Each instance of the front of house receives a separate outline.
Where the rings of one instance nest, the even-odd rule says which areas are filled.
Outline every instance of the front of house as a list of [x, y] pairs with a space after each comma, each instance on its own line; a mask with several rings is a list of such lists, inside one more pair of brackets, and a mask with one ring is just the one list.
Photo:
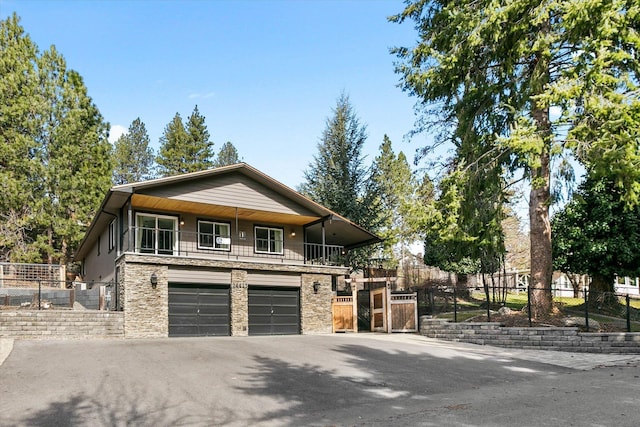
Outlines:
[[331, 298], [338, 278], [350, 274], [345, 263], [349, 250], [379, 241], [377, 236], [305, 197], [248, 165], [241, 164], [171, 177], [113, 187], [107, 194], [76, 254], [76, 260], [81, 262], [84, 282], [113, 282], [111, 309], [124, 311], [126, 338], [180, 336], [302, 334], [331, 333]]

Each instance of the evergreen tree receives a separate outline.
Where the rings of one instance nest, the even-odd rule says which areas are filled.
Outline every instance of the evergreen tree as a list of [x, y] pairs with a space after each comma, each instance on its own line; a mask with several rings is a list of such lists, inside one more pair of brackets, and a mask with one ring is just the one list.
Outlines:
[[113, 182], [116, 185], [131, 183], [153, 178], [153, 169], [154, 157], [152, 148], [149, 146], [150, 140], [145, 125], [140, 118], [136, 118], [128, 128], [128, 132], [122, 135], [115, 143], [113, 157], [114, 161]]
[[372, 169], [372, 178], [375, 182], [379, 191], [380, 207], [385, 214], [382, 218], [379, 234], [384, 240], [383, 245], [383, 257], [392, 261], [392, 265], [397, 265], [398, 260], [405, 254], [409, 246], [418, 238], [419, 224], [414, 217], [415, 213], [420, 211], [421, 201], [417, 193], [418, 187], [405, 155], [401, 152], [397, 155], [393, 152], [392, 144], [388, 136], [384, 135], [383, 142], [380, 147], [380, 154], [375, 158]]
[[[554, 266], [563, 272], [570, 273], [589, 274], [592, 278], [590, 300], [602, 292], [614, 292], [614, 276], [640, 277], [640, 247], [637, 243], [640, 239], [640, 205], [630, 209], [621, 200], [620, 190], [612, 180], [594, 178], [590, 176], [582, 183], [570, 202], [554, 216], [552, 223], [554, 260]], [[605, 298], [605, 301], [614, 302], [616, 298]]]
[[[638, 69], [636, 56], [640, 43], [637, 33], [640, 24], [637, 1], [585, 2], [579, 0], [502, 2], [498, 4], [487, 0], [472, 2], [442, 2], [421, 0], [408, 2], [403, 12], [390, 19], [396, 22], [412, 20], [419, 34], [419, 43], [414, 47], [393, 49], [400, 60], [395, 70], [401, 75], [403, 89], [418, 97], [418, 133], [438, 121], [443, 132], [438, 142], [459, 138], [478, 142], [484, 148], [471, 150], [477, 156], [469, 165], [490, 156], [504, 170], [512, 171], [520, 167], [532, 185], [529, 199], [532, 281], [532, 305], [534, 316], [546, 314], [551, 308], [551, 235], [549, 215], [552, 155], [568, 152], [600, 175], [612, 175], [627, 203], [636, 203], [640, 192], [640, 151], [637, 143], [640, 118], [640, 102], [637, 96]], [[561, 109], [560, 118], [554, 121], [550, 113], [551, 105]], [[480, 138], [469, 138], [462, 134], [468, 131], [474, 131]]]
[[[370, 170], [365, 166], [362, 148], [367, 138], [365, 125], [361, 124], [346, 94], [341, 94], [331, 117], [326, 120], [326, 126], [313, 161], [304, 173], [305, 181], [298, 190], [306, 196], [358, 224], [375, 232], [381, 223], [378, 197], [375, 182], [370, 176]], [[352, 267], [357, 269], [368, 265], [368, 258], [373, 247], [352, 253]]]
[[219, 167], [236, 164], [242, 161], [239, 157], [238, 152], [236, 148], [231, 142], [227, 141], [221, 148], [214, 163], [214, 167]]
[[30, 222], [33, 217], [32, 203], [42, 195], [34, 193], [34, 184], [39, 181], [42, 166], [36, 154], [38, 146], [36, 139], [38, 110], [33, 106], [41, 106], [44, 102], [38, 87], [38, 73], [36, 63], [38, 49], [20, 25], [18, 16], [14, 14], [5, 21], [0, 21], [0, 110], [0, 182], [2, 194], [0, 198], [0, 261], [11, 262], [37, 262], [39, 254], [30, 252], [28, 246], [32, 236], [30, 232]]
[[178, 112], [165, 128], [164, 132], [160, 139], [160, 147], [156, 162], [159, 168], [159, 173], [163, 176], [167, 176], [204, 170], [213, 166], [213, 144], [209, 139], [209, 133], [205, 124], [205, 117], [199, 113], [196, 105], [185, 126]]
[[[0, 120], [1, 158], [4, 191], [0, 214], [8, 220], [3, 227], [3, 256], [10, 261], [50, 262], [67, 263], [75, 249], [110, 183], [110, 145], [106, 138], [108, 126], [91, 100], [79, 74], [67, 69], [64, 59], [53, 46], [41, 55], [20, 26], [16, 14], [1, 23], [3, 70], [0, 92], [5, 101], [1, 103], [5, 109]], [[4, 240], [7, 230], [17, 231], [15, 238], [9, 241]]]

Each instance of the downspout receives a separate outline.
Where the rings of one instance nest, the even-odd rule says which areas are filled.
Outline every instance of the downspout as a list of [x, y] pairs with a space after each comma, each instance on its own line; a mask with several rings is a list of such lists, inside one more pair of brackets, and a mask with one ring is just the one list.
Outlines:
[[[129, 199], [127, 207], [128, 221], [128, 248], [130, 251], [133, 246], [133, 230], [132, 226], [133, 216], [132, 209], [131, 200]], [[133, 251], [134, 253], [135, 251], [135, 247]]]
[[325, 221], [323, 218], [322, 223], [322, 246], [323, 252], [322, 250], [323, 256], [323, 265], [326, 265], [326, 244], [325, 225]]

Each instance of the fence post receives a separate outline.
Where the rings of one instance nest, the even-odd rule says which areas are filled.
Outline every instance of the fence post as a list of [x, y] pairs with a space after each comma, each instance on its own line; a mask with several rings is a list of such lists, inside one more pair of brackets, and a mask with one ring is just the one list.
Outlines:
[[626, 294], [626, 316], [627, 332], [631, 332], [630, 310], [630, 298], [629, 294]]
[[588, 299], [588, 291], [585, 287], [584, 291], [585, 311], [585, 320], [586, 332], [589, 332], [589, 318]]
[[38, 310], [41, 310], [41, 280], [38, 280]]
[[457, 323], [457, 296], [456, 287], [454, 284], [453, 291], [454, 309], [454, 323]]
[[532, 319], [531, 300], [531, 293], [530, 286], [527, 286], [527, 303], [528, 319], [529, 327], [532, 327]]

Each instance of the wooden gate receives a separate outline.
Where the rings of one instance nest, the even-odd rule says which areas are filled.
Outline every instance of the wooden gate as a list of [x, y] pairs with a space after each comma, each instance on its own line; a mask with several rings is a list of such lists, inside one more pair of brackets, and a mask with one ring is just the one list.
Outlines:
[[333, 296], [332, 301], [333, 332], [357, 332], [358, 328], [357, 321], [357, 306], [356, 301], [357, 297], [351, 296]]
[[401, 294], [391, 294], [390, 302], [391, 308], [391, 332], [418, 332], [417, 323], [417, 293], [413, 293]]
[[375, 289], [370, 291], [371, 323], [371, 331], [378, 332], [389, 332], [387, 327], [388, 321], [387, 305], [388, 307], [387, 287]]

